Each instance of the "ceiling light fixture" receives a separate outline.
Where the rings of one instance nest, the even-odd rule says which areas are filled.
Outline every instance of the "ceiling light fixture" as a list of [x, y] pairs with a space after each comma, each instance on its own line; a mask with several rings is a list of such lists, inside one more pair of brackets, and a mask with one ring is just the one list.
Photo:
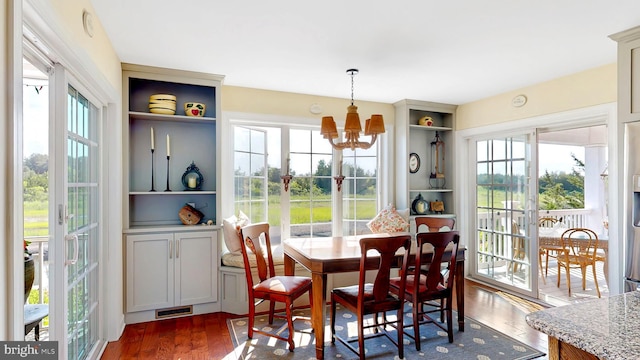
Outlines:
[[334, 139], [338, 138], [338, 133], [335, 122], [332, 116], [327, 116], [322, 118], [321, 129], [321, 133], [325, 139], [328, 139], [334, 149], [338, 150], [342, 150], [346, 148], [353, 150], [357, 148], [368, 149], [376, 142], [377, 135], [385, 132], [383, 118], [382, 114], [377, 114], [371, 115], [371, 118], [366, 120], [364, 135], [371, 136], [371, 141], [367, 142], [359, 141], [359, 135], [362, 130], [359, 115], [357, 111], [357, 106], [354, 105], [354, 76], [359, 73], [358, 69], [349, 69], [345, 72], [351, 76], [351, 105], [347, 107], [347, 111], [346, 120], [344, 128], [344, 134], [345, 142], [334, 143]]

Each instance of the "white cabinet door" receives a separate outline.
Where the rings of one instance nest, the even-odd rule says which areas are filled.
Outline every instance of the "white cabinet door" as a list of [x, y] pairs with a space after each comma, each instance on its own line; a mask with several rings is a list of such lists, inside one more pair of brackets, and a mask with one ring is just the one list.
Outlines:
[[127, 268], [126, 284], [127, 288], [127, 311], [131, 312], [164, 308], [173, 306], [174, 302], [174, 251], [173, 246], [174, 238], [172, 233], [158, 233], [160, 234], [127, 235], [127, 258], [126, 262]]
[[217, 231], [206, 231], [202, 232], [177, 233], [174, 235], [176, 244], [175, 261], [175, 305], [188, 305], [213, 302], [217, 301], [218, 286], [217, 285], [218, 274], [217, 255]]

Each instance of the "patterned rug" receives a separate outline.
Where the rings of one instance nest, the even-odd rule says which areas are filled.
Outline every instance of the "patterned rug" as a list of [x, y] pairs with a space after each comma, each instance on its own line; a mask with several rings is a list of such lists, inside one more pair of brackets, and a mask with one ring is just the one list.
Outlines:
[[[405, 359], [453, 359], [457, 360], [470, 359], [484, 360], [505, 359], [511, 360], [522, 359], [534, 359], [546, 355], [541, 352], [470, 318], [465, 318], [465, 332], [457, 331], [457, 314], [454, 312], [454, 342], [449, 344], [446, 333], [433, 324], [422, 325], [420, 331], [421, 339], [421, 351], [416, 351], [413, 340], [405, 336], [404, 343]], [[247, 339], [247, 317], [227, 320], [229, 331], [235, 348], [234, 352], [228, 355], [224, 360], [248, 359], [315, 359], [315, 338], [312, 333], [309, 319], [297, 319], [294, 324], [296, 331], [294, 337], [296, 346], [294, 352], [290, 352], [286, 342], [255, 333], [252, 340]], [[364, 341], [367, 359], [398, 359], [396, 346], [383, 336]], [[357, 359], [356, 355], [340, 343], [331, 344], [330, 321], [327, 317], [325, 334], [325, 359]], [[341, 335], [357, 336], [357, 322], [354, 315], [347, 311], [339, 311], [336, 317], [336, 331]], [[284, 320], [275, 319], [272, 327], [268, 323], [267, 315], [256, 317], [255, 326], [265, 331], [277, 332], [285, 324]], [[309, 317], [309, 309], [295, 311], [293, 316]], [[405, 323], [411, 323], [411, 313], [405, 313]], [[281, 335], [286, 337], [288, 332], [285, 325]], [[413, 335], [413, 330], [409, 327], [404, 330]], [[395, 315], [387, 315], [389, 319]], [[330, 311], [327, 307], [327, 316]]]

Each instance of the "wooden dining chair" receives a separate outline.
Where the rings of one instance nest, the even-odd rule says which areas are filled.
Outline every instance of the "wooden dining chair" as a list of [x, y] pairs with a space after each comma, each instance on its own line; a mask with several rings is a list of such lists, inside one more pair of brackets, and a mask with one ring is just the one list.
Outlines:
[[[240, 231], [244, 244], [241, 248], [243, 257], [248, 288], [249, 307], [248, 322], [248, 338], [252, 340], [254, 332], [289, 342], [289, 350], [293, 351], [295, 346], [293, 339], [294, 331], [292, 311], [293, 302], [305, 293], [309, 292], [309, 301], [312, 306], [311, 278], [299, 276], [276, 276], [274, 263], [271, 248], [268, 223], [257, 223], [242, 227]], [[273, 324], [273, 318], [287, 319], [288, 338], [280, 336], [281, 330], [274, 333], [265, 332], [254, 327], [256, 307], [264, 301], [270, 301], [268, 323]], [[259, 282], [254, 284], [251, 265], [249, 260], [248, 251], [252, 251], [255, 255], [257, 266]], [[286, 317], [275, 313], [275, 302], [285, 303]]]
[[526, 253], [527, 253], [525, 237], [520, 233], [520, 227], [514, 219], [511, 223], [511, 232], [512, 247], [513, 255], [511, 263], [511, 268], [513, 272], [516, 272], [521, 265], [521, 263], [514, 260], [518, 260], [522, 261], [526, 259]]
[[562, 235], [561, 240], [563, 245], [563, 249], [557, 256], [558, 268], [557, 287], [560, 287], [561, 269], [565, 269], [567, 280], [568, 293], [570, 298], [571, 294], [570, 271], [573, 268], [580, 268], [582, 277], [582, 289], [586, 290], [586, 267], [592, 266], [594, 282], [599, 299], [601, 296], [597, 280], [596, 265], [596, 261], [604, 261], [604, 255], [598, 254], [598, 238], [595, 232], [586, 228], [572, 228], [565, 231]]
[[[404, 358], [403, 333], [403, 313], [405, 280], [412, 239], [410, 235], [399, 235], [395, 236], [362, 238], [360, 242], [361, 253], [358, 285], [336, 288], [331, 291], [331, 321], [332, 345], [337, 339], [362, 359], [365, 359], [365, 339], [384, 335], [397, 346], [399, 358]], [[336, 308], [337, 303], [356, 315], [358, 334], [357, 338], [342, 337], [336, 334], [335, 328]], [[399, 272], [401, 280], [397, 284], [396, 294], [390, 293], [390, 271], [395, 259], [396, 253], [400, 248], [404, 248], [404, 254], [402, 264]], [[396, 321], [388, 321], [384, 315], [388, 311], [396, 311]], [[366, 275], [371, 271], [377, 272], [373, 283], [366, 283]], [[397, 330], [397, 340], [386, 329], [387, 325], [393, 325]], [[364, 317], [373, 314], [373, 324], [365, 325]], [[358, 350], [350, 344], [356, 341], [358, 342]], [[372, 333], [365, 334], [365, 329], [373, 329]], [[380, 313], [384, 314], [381, 322], [379, 318]]]
[[416, 229], [416, 233], [420, 232], [420, 226], [424, 225], [428, 228], [428, 232], [449, 231], [453, 230], [455, 223], [455, 218], [448, 218], [425, 216], [419, 216], [415, 217]]
[[[452, 308], [454, 277], [456, 270], [456, 261], [459, 244], [459, 235], [457, 231], [443, 232], [419, 233], [416, 236], [417, 246], [415, 257], [416, 268], [428, 261], [431, 265], [427, 274], [421, 273], [417, 277], [415, 274], [407, 275], [406, 280], [401, 277], [395, 277], [390, 280], [391, 292], [399, 296], [402, 294], [402, 286], [405, 285], [404, 298], [412, 304], [412, 312], [413, 324], [407, 326], [413, 326], [414, 334], [404, 333], [415, 341], [416, 350], [420, 351], [420, 325], [431, 322], [447, 332], [449, 342], [453, 343], [453, 329]], [[440, 312], [440, 323], [428, 314]], [[444, 255], [448, 253], [447, 248], [451, 251], [448, 259]], [[446, 326], [441, 323], [446, 322]]]
[[[557, 258], [557, 254], [563, 250], [563, 246], [560, 244], [549, 244], [539, 243], [538, 258], [539, 267], [542, 279], [544, 284], [546, 284], [546, 276], [548, 276], [548, 272], [549, 260], [550, 257]], [[562, 220], [552, 217], [541, 217], [538, 221], [538, 227], [547, 228], [552, 228], [556, 226]], [[545, 261], [544, 272], [543, 270], [542, 259], [544, 255]]]

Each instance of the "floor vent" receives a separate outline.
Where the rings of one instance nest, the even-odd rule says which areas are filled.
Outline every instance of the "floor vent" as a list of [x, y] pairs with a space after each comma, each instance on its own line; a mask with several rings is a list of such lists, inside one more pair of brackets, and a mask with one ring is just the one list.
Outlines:
[[179, 316], [184, 315], [188, 315], [193, 313], [193, 307], [191, 306], [181, 306], [183, 307], [179, 307], [157, 310], [156, 311], [156, 319], [158, 319]]

